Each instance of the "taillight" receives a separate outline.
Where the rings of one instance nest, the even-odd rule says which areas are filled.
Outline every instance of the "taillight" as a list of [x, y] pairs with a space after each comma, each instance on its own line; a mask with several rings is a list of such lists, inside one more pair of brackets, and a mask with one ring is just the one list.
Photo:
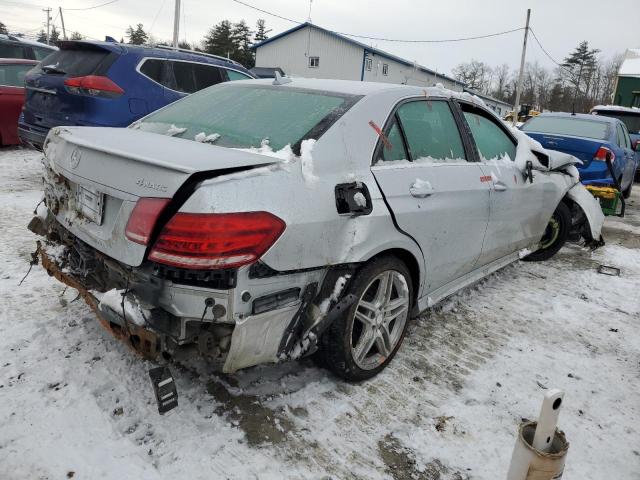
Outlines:
[[149, 259], [161, 263], [178, 267], [194, 269], [212, 269], [238, 267], [252, 263], [258, 259], [271, 247], [284, 231], [286, 224], [279, 218], [267, 212], [244, 212], [242, 213], [208, 214], [190, 213], [177, 213], [162, 230], [149, 255]]
[[610, 155], [610, 159], [612, 163], [615, 161], [615, 155], [613, 151], [606, 147], [602, 146], [601, 146], [596, 153], [594, 157], [594, 160], [601, 161], [606, 161], [607, 159], [607, 155]]
[[64, 81], [64, 83], [70, 93], [81, 95], [109, 97], [108, 98], [118, 97], [123, 94], [125, 91], [109, 78], [102, 76], [91, 75], [87, 76], [69, 78]]
[[125, 231], [125, 236], [133, 242], [143, 245], [147, 245], [157, 220], [159, 216], [171, 199], [163, 198], [140, 198], [136, 204], [129, 218]]

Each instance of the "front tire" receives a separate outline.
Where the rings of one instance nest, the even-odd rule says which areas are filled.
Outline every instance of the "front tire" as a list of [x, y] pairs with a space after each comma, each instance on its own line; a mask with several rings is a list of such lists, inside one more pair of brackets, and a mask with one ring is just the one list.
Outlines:
[[404, 263], [392, 256], [384, 256], [376, 259], [365, 265], [357, 274], [346, 293], [352, 293], [357, 299], [342, 317], [333, 322], [322, 337], [319, 355], [322, 364], [339, 376], [349, 381], [362, 381], [373, 377], [386, 367], [392, 360], [404, 339], [412, 305], [413, 289], [410, 272]]
[[524, 258], [525, 261], [542, 261], [547, 260], [554, 256], [562, 247], [566, 243], [571, 227], [572, 221], [570, 209], [564, 202], [561, 202], [554, 212], [547, 226], [544, 234], [540, 242], [541, 248]]

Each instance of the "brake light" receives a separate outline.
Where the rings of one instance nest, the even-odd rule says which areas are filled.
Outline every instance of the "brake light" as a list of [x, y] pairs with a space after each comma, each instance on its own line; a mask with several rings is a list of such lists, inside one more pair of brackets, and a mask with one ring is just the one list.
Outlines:
[[161, 263], [178, 267], [194, 269], [212, 269], [237, 267], [252, 263], [258, 259], [271, 247], [284, 231], [286, 224], [279, 218], [267, 212], [251, 212], [220, 214], [177, 213], [164, 227], [150, 253], [149, 259]]
[[157, 220], [159, 216], [171, 199], [164, 198], [140, 198], [136, 204], [130, 216], [125, 229], [125, 236], [133, 242], [143, 245], [147, 245]]
[[122, 95], [125, 91], [109, 78], [104, 76], [88, 75], [90, 76], [67, 78], [64, 83], [70, 93], [81, 95], [115, 97]]
[[594, 160], [602, 161], [606, 161], [607, 159], [607, 155], [610, 155], [610, 159], [612, 163], [615, 161], [615, 155], [613, 151], [606, 147], [602, 146], [601, 146], [596, 153], [594, 157]]

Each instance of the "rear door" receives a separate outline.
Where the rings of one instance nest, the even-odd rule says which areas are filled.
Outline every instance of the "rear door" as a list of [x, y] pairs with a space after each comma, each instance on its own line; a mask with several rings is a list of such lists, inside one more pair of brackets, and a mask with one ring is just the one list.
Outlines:
[[114, 60], [116, 55], [107, 50], [95, 45], [81, 42], [69, 42], [45, 58], [25, 79], [26, 92], [25, 103], [25, 121], [30, 124], [48, 128], [63, 125], [72, 125], [79, 124], [76, 117], [83, 117], [87, 100], [85, 96], [71, 94], [65, 89], [64, 81], [69, 78], [104, 74]]
[[386, 137], [379, 143], [372, 168], [373, 173], [382, 190], [399, 228], [417, 241], [423, 252], [426, 263], [427, 292], [432, 291], [473, 270], [479, 257], [489, 216], [489, 184], [482, 181], [482, 171], [464, 143], [449, 102], [445, 100], [414, 99], [402, 103], [397, 107], [384, 130]]
[[479, 265], [485, 265], [533, 244], [541, 238], [548, 222], [559, 200], [558, 186], [551, 180], [549, 172], [533, 171], [533, 182], [525, 181], [523, 174], [515, 165], [517, 143], [504, 124], [487, 111], [474, 105], [460, 102], [465, 120], [473, 138], [480, 158], [480, 166], [490, 188], [490, 216]]
[[33, 67], [33, 65], [27, 64], [0, 64], [0, 145], [17, 143], [17, 122], [24, 100], [24, 78], [27, 71]]
[[623, 178], [622, 187], [624, 190], [628, 184], [633, 181], [635, 175], [636, 165], [635, 151], [631, 147], [631, 141], [628, 134], [626, 126], [622, 123], [618, 123], [616, 127], [617, 129], [617, 134], [618, 146], [622, 149], [625, 161], [622, 174]]

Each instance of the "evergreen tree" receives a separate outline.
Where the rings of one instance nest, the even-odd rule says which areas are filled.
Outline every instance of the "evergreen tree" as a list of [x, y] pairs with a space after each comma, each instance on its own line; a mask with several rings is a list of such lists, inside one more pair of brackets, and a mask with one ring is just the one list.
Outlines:
[[1, 22], [0, 23], [0, 34], [3, 34], [8, 35], [8, 30], [5, 24]]
[[272, 29], [267, 30], [266, 28], [265, 21], [264, 19], [258, 19], [256, 23], [257, 30], [256, 31], [254, 38], [254, 42], [257, 43], [265, 40], [268, 39], [268, 34], [271, 30]]
[[223, 20], [209, 30], [203, 41], [204, 52], [225, 57], [231, 57], [231, 54], [235, 52], [236, 48], [234, 41], [232, 24], [227, 20]]
[[36, 40], [41, 43], [45, 43], [47, 42], [47, 38], [46, 33], [44, 30], [40, 30]]
[[135, 45], [142, 45], [148, 42], [149, 37], [147, 33], [143, 30], [143, 24], [139, 23], [134, 30], [130, 25], [126, 31], [126, 35], [129, 40], [128, 43]]
[[597, 60], [596, 56], [599, 51], [598, 49], [590, 49], [587, 41], [582, 41], [568, 57], [566, 57], [562, 65], [566, 70], [568, 74], [568, 79], [574, 87], [574, 100], [573, 109], [585, 110], [587, 106], [585, 103], [588, 96], [588, 92], [592, 77], [597, 67]]
[[178, 47], [181, 49], [192, 50], [192, 48], [191, 44], [185, 41], [182, 41], [178, 43]]
[[232, 55], [232, 58], [248, 68], [252, 68], [255, 62], [253, 53], [250, 48], [252, 41], [251, 41], [253, 33], [243, 19], [241, 21], [233, 25], [232, 33], [232, 37], [235, 49]]
[[50, 44], [54, 44], [60, 40], [60, 33], [61, 32], [56, 29], [55, 25], [52, 25], [51, 31], [50, 33], [49, 42]]
[[72, 40], [83, 40], [83, 35], [76, 31], [74, 32], [73, 32], [70, 38]]

